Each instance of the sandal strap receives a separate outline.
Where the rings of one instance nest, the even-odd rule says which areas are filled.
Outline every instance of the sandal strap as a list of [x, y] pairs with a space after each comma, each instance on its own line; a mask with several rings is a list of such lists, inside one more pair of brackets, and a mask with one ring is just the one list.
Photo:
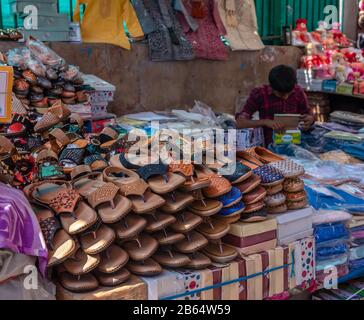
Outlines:
[[183, 164], [181, 161], [180, 163], [176, 163], [172, 164], [169, 165], [169, 172], [176, 173], [180, 173], [182, 174], [186, 177], [192, 177], [194, 173], [194, 168], [193, 164]]
[[84, 164], [90, 166], [97, 161], [101, 161], [106, 163], [104, 164], [108, 164], [106, 160], [100, 155], [96, 154], [97, 155], [92, 155], [85, 158], [84, 160]]
[[49, 218], [39, 222], [40, 227], [45, 241], [48, 248], [52, 250], [54, 249], [53, 242], [54, 237], [57, 232], [57, 231], [62, 229], [60, 223], [56, 217], [51, 217]]
[[[90, 193], [87, 197], [87, 199], [90, 205], [95, 209], [98, 205], [109, 202], [112, 203], [115, 197], [118, 193], [119, 192], [119, 188], [115, 185], [113, 183], [109, 183], [101, 182], [100, 180], [100, 186], [95, 189], [92, 191]], [[105, 184], [101, 186], [101, 183]]]
[[138, 175], [144, 180], [147, 181], [150, 177], [155, 176], [162, 176], [166, 174], [168, 170], [168, 166], [164, 164], [160, 163], [161, 164], [153, 164], [142, 167], [137, 170]]
[[[61, 129], [57, 128], [56, 128], [49, 133], [49, 139], [53, 150], [57, 153], [67, 145], [70, 143], [70, 139], [69, 138]], [[60, 142], [60, 146], [59, 144]]]
[[14, 145], [10, 140], [5, 137], [0, 135], [0, 155], [3, 154], [12, 154], [14, 153], [16, 149]]
[[100, 134], [100, 136], [99, 136], [101, 144], [103, 144], [110, 141], [115, 140], [116, 140], [119, 134], [113, 129], [109, 127], [105, 127]]
[[87, 165], [79, 165], [72, 170], [70, 176], [71, 174], [71, 180], [74, 181], [78, 179], [83, 178], [91, 174], [92, 174], [92, 172], [91, 168]]
[[119, 157], [120, 163], [126, 168], [132, 170], [136, 170], [140, 168], [140, 166], [132, 164], [132, 163], [128, 161], [127, 156], [126, 158], [127, 153], [121, 153]]
[[83, 156], [85, 152], [85, 149], [79, 149], [65, 148], [62, 152], [60, 156], [60, 162], [64, 162], [65, 160], [69, 160], [73, 162], [74, 164], [79, 165], [81, 164], [83, 160]]
[[77, 123], [77, 124], [80, 129], [83, 128], [84, 124], [84, 121], [79, 114], [76, 113], [72, 113], [70, 117], [70, 121], [71, 123], [73, 122]]
[[58, 158], [57, 154], [53, 151], [48, 149], [45, 149], [41, 151], [37, 154], [36, 161], [37, 163], [41, 163], [51, 159], [56, 161], [57, 162], [58, 162]]
[[63, 119], [68, 117], [71, 116], [71, 111], [67, 108], [65, 106], [61, 101], [58, 101], [52, 105], [48, 110], [48, 113], [50, 113], [56, 116], [60, 119]]

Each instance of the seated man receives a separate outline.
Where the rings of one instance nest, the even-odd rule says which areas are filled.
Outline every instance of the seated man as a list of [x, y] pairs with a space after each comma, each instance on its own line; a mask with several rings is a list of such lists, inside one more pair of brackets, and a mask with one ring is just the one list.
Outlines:
[[[269, 84], [253, 90], [247, 102], [240, 113], [236, 115], [237, 125], [238, 129], [264, 127], [265, 142], [267, 147], [273, 142], [273, 130], [280, 131], [285, 130], [282, 124], [274, 120], [275, 114], [300, 114], [302, 123], [299, 128], [303, 131], [307, 131], [311, 128], [315, 121], [308, 104], [307, 97], [302, 88], [297, 85], [297, 80], [296, 73], [292, 67], [281, 65], [272, 69], [269, 75]], [[252, 120], [253, 115], [259, 111], [260, 120]]]

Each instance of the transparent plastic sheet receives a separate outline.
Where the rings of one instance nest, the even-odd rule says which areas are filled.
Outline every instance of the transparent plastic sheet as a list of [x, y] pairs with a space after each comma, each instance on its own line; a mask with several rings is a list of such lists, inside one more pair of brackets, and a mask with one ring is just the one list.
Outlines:
[[208, 118], [209, 119], [217, 125], [218, 125], [218, 120], [214, 112], [211, 107], [204, 103], [200, 101], [195, 101], [195, 103], [193, 107], [190, 111], [191, 112], [196, 113]]
[[338, 222], [344, 223], [348, 222], [352, 219], [352, 215], [345, 211], [341, 210], [319, 210], [318, 212], [317, 210], [313, 216], [313, 225], [319, 225], [331, 223], [340, 223]]
[[66, 61], [58, 55], [52, 50], [43, 43], [32, 37], [29, 37], [27, 41], [26, 42], [26, 46], [31, 52], [33, 56], [37, 57], [38, 60], [43, 64], [47, 66], [51, 67], [55, 69], [60, 69], [64, 66], [66, 65]]
[[79, 67], [73, 65], [69, 65], [66, 71], [62, 72], [60, 75], [61, 78], [63, 78], [68, 81], [73, 82], [77, 79], [82, 79], [81, 73], [79, 69]]
[[9, 65], [14, 66], [12, 67], [17, 67], [22, 70], [26, 70], [28, 69], [38, 76], [45, 77], [46, 75], [46, 67], [32, 55], [28, 48], [16, 48], [8, 51], [7, 56]]
[[342, 241], [351, 239], [350, 238], [350, 233], [348, 229], [345, 224], [341, 223], [336, 223], [332, 224], [327, 224], [316, 226], [314, 232], [317, 247], [320, 244], [324, 246], [326, 244], [332, 242], [330, 241], [335, 241], [342, 240]]

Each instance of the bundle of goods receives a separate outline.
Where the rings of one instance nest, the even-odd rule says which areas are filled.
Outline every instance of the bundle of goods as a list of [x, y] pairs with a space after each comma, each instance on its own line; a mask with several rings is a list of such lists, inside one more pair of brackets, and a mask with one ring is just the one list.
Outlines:
[[78, 68], [71, 65], [67, 65], [66, 61], [42, 43], [35, 39], [30, 37], [26, 43], [26, 47], [11, 49], [7, 54], [7, 61], [9, 65], [14, 67], [14, 92], [17, 97], [29, 111], [34, 111], [41, 114], [45, 114], [50, 106], [59, 99], [66, 104], [74, 104], [77, 102], [84, 102], [88, 100], [83, 85], [83, 80]]
[[363, 286], [364, 284], [362, 280], [354, 280], [347, 283], [340, 285], [338, 289], [334, 289], [330, 290], [326, 289], [320, 290], [313, 295], [312, 299], [317, 301], [330, 300], [344, 300], [348, 301], [352, 300], [353, 301], [364, 300]]
[[364, 270], [364, 221], [363, 217], [359, 216], [354, 216], [352, 220], [348, 225], [350, 231], [351, 237], [350, 261], [349, 266], [350, 268], [350, 272], [354, 272], [358, 270]]
[[364, 115], [343, 111], [337, 111], [330, 114], [330, 119], [331, 121], [342, 125], [351, 128], [355, 130], [359, 130], [359, 131], [364, 128]]
[[345, 212], [337, 211], [322, 211], [315, 215], [313, 219], [314, 225], [314, 231], [316, 243], [316, 276], [317, 280], [320, 285], [325, 285], [327, 278], [333, 275], [339, 278], [346, 276], [349, 272], [349, 267], [348, 263], [349, 259], [350, 239], [350, 233], [346, 225], [347, 222], [351, 220], [351, 215]]

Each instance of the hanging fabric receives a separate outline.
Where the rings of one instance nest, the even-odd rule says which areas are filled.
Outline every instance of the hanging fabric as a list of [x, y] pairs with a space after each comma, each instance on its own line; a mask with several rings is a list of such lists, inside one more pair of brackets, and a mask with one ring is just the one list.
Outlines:
[[80, 6], [85, 5], [85, 10], [81, 24], [82, 38], [84, 42], [95, 43], [110, 43], [124, 48], [130, 50], [131, 47], [124, 28], [124, 22], [131, 37], [138, 38], [143, 37], [144, 34], [134, 10], [129, 0], [77, 0], [74, 16], [74, 21], [80, 22]]

